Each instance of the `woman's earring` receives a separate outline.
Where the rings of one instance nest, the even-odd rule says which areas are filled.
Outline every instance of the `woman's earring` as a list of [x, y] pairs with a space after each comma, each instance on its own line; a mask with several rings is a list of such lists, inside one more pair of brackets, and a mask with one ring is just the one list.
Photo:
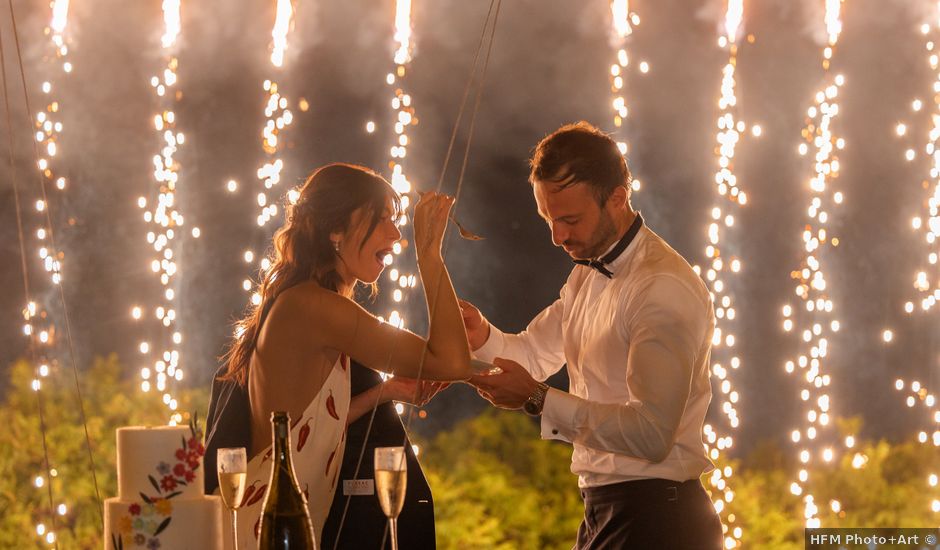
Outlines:
[[339, 254], [340, 250], [340, 242], [338, 241], [332, 241], [334, 249], [337, 254]]

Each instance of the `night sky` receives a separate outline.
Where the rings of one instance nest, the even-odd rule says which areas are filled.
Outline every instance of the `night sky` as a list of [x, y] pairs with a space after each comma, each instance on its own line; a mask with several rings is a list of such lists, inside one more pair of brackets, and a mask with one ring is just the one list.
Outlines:
[[[299, 2], [284, 70], [275, 70], [268, 60], [274, 1], [184, 1], [176, 116], [187, 141], [180, 149], [179, 208], [202, 237], [178, 240], [181, 286], [177, 297], [186, 383], [206, 386], [247, 297], [240, 284], [248, 274], [242, 251], [260, 252], [265, 237], [255, 226], [258, 167], [264, 162], [260, 132], [264, 122], [262, 80], [277, 77], [296, 117], [282, 136], [287, 142], [280, 194], [319, 165], [334, 161], [356, 162], [386, 172], [392, 136], [392, 88], [384, 82], [392, 64], [394, 1]], [[938, 391], [937, 313], [905, 315], [902, 304], [918, 300], [913, 273], [926, 262], [927, 247], [911, 228], [911, 217], [925, 214], [927, 159], [923, 153], [934, 80], [919, 28], [929, 3], [910, 0], [848, 0], [833, 70], [846, 76], [835, 130], [847, 140], [839, 183], [847, 199], [830, 224], [842, 242], [825, 266], [841, 330], [832, 341], [824, 369], [831, 374], [834, 415], [862, 415], [865, 435], [895, 439], [933, 428], [921, 407], [908, 409], [893, 380], [916, 378]], [[74, 70], [67, 78], [43, 60], [48, 7], [15, 3], [31, 101], [40, 107], [39, 83], [52, 77], [64, 125], [55, 167], [72, 182], [66, 192], [50, 191], [78, 362], [81, 369], [95, 356], [116, 352], [135, 378], [144, 361], [136, 348], [154, 329], [150, 321], [133, 322], [130, 307], [154, 302], [159, 285], [149, 268], [151, 253], [137, 196], [154, 197], [151, 160], [161, 143], [151, 123], [158, 104], [148, 81], [162, 67], [160, 2], [72, 2], [68, 33]], [[613, 132], [609, 70], [613, 57], [607, 1], [504, 1], [456, 217], [487, 240], [469, 243], [452, 234], [446, 258], [459, 295], [477, 304], [502, 330], [517, 331], [555, 298], [572, 265], [563, 251], [553, 247], [526, 180], [528, 154], [540, 138], [562, 124], [583, 119]], [[789, 271], [799, 267], [812, 167], [797, 151], [806, 111], [823, 79], [821, 60], [822, 0], [746, 1], [744, 31], [757, 39], [741, 48], [738, 64], [738, 118], [763, 126], [762, 138], [746, 138], [737, 150], [735, 170], [750, 202], [738, 217], [742, 241], [728, 244], [744, 261], [745, 271], [731, 283], [738, 302], [738, 345], [743, 365], [732, 378], [741, 395], [737, 450], [745, 450], [761, 438], [785, 439], [803, 411], [795, 378], [784, 373], [783, 362], [795, 353], [798, 338], [781, 330], [783, 304], [797, 304]], [[628, 42], [633, 61], [649, 61], [649, 75], [628, 77], [625, 96], [631, 109], [626, 128], [614, 135], [629, 142], [628, 164], [644, 186], [632, 199], [650, 226], [692, 263], [702, 263], [713, 196], [715, 122], [721, 70], [728, 56], [716, 44], [725, 2], [631, 1], [642, 21]], [[419, 190], [435, 186], [488, 5], [485, 1], [414, 1], [414, 59], [404, 83], [421, 122], [411, 130], [405, 169]], [[61, 311], [35, 253], [37, 184], [8, 11], [0, 8], [16, 139], [17, 180], [22, 190], [33, 296], [55, 316]], [[23, 300], [11, 174], [5, 160], [0, 171], [0, 285], [0, 364], [4, 368], [26, 352], [21, 327]], [[467, 388], [454, 388], [435, 399], [417, 428], [426, 434], [483, 409], [485, 403]], [[416, 292], [404, 309], [409, 326], [420, 332], [424, 324]], [[912, 140], [898, 139], [893, 128], [901, 120], [909, 122]], [[456, 191], [457, 170], [446, 177], [444, 191]], [[894, 329], [894, 341], [886, 346], [880, 338], [885, 328]], [[925, 111], [912, 114], [912, 99], [925, 99]], [[920, 152], [913, 163], [903, 159], [910, 145]], [[387, 311], [387, 295], [372, 307], [378, 314]], [[57, 349], [62, 366], [69, 365], [61, 339]], [[224, 189], [230, 178], [240, 183], [236, 194]], [[301, 96], [311, 105], [305, 113], [295, 107]], [[376, 121], [376, 133], [365, 133], [366, 121]]]

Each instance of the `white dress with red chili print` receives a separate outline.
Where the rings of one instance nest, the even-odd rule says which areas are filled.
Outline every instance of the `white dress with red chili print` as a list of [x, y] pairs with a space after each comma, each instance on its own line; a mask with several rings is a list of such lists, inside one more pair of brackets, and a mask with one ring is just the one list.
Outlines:
[[[292, 418], [291, 441], [292, 463], [298, 483], [306, 498], [318, 547], [320, 541], [322, 529], [330, 510], [346, 443], [346, 422], [350, 399], [349, 358], [341, 354], [321, 389], [306, 408], [299, 422]], [[238, 550], [257, 550], [263, 501], [271, 473], [271, 446], [253, 458], [247, 466], [247, 485], [242, 505], [237, 514]], [[231, 543], [231, 526], [226, 531], [226, 549], [235, 548]]]

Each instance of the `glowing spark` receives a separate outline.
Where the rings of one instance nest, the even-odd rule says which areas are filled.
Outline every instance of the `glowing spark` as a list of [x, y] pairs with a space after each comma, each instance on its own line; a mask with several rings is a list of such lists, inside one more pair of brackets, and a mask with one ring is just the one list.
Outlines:
[[[911, 226], [914, 230], [922, 234], [921, 241], [927, 245], [924, 256], [927, 264], [915, 271], [912, 283], [913, 288], [918, 292], [920, 309], [924, 312], [931, 310], [940, 298], [940, 277], [936, 277], [936, 267], [940, 258], [940, 156], [937, 151], [940, 141], [940, 101], [934, 93], [934, 112], [925, 114], [924, 118], [930, 121], [926, 142], [915, 146], [926, 152], [929, 161], [928, 172], [923, 179], [924, 187], [929, 193], [923, 202], [926, 211], [912, 219]], [[924, 38], [932, 69], [936, 77], [940, 79], [940, 68], [933, 53], [937, 29], [930, 23], [923, 23], [926, 30]], [[908, 125], [900, 121], [895, 128], [895, 133], [900, 137], [908, 136]], [[906, 161], [914, 161], [917, 157], [914, 147], [909, 147], [904, 154]], [[915, 100], [912, 104], [912, 109], [916, 112], [921, 112], [925, 104], [920, 100]], [[914, 301], [909, 301], [905, 306], [905, 311], [911, 314], [914, 310]]]
[[731, 43], [735, 43], [737, 35], [740, 29], [743, 18], [744, 9], [743, 0], [728, 0], [728, 7], [725, 20], [725, 31], [727, 39]]
[[[392, 78], [386, 80], [390, 85], [399, 84], [394, 90], [391, 105], [393, 112], [392, 127], [394, 131], [394, 141], [389, 150], [390, 158], [388, 165], [391, 170], [390, 182], [395, 190], [402, 195], [403, 212], [399, 222], [400, 227], [406, 225], [414, 187], [405, 173], [404, 166], [409, 141], [407, 133], [410, 127], [419, 124], [412, 96], [404, 91], [408, 67], [412, 59], [411, 0], [396, 0], [395, 35], [396, 48], [393, 55], [393, 61], [396, 65], [394, 74], [388, 73]], [[407, 298], [407, 283], [412, 274], [401, 272], [407, 269], [414, 270], [413, 266], [390, 269], [392, 283], [400, 286], [392, 290], [392, 301], [398, 308]], [[393, 244], [393, 253], [383, 258], [384, 265], [389, 266], [402, 261], [401, 254], [404, 250], [402, 244], [407, 240]], [[405, 317], [397, 310], [391, 310], [387, 322], [400, 328], [405, 327]], [[366, 131], [371, 134], [376, 131], [376, 124], [370, 120], [366, 126]]]
[[611, 3], [611, 9], [613, 20], [613, 26], [616, 34], [621, 40], [632, 33], [632, 28], [630, 23], [629, 10], [629, 0], [613, 0]]
[[[146, 239], [153, 251], [150, 263], [151, 269], [163, 288], [155, 305], [149, 307], [156, 313], [157, 329], [154, 334], [151, 323], [142, 327], [153, 342], [142, 342], [138, 348], [150, 365], [141, 369], [141, 391], [150, 392], [150, 367], [156, 374], [156, 389], [165, 395], [164, 401], [170, 411], [168, 424], [174, 425], [177, 420], [170, 402], [175, 402], [168, 390], [169, 381], [180, 381], [183, 374], [178, 346], [183, 338], [178, 330], [177, 291], [179, 268], [176, 258], [179, 251], [178, 239], [183, 237], [184, 217], [178, 207], [179, 172], [180, 166], [174, 157], [185, 140], [183, 134], [177, 131], [177, 118], [173, 108], [176, 102], [176, 94], [167, 92], [178, 84], [178, 60], [170, 50], [180, 34], [180, 0], [164, 0], [163, 67], [149, 80], [158, 105], [158, 112], [150, 117], [161, 146], [152, 158], [155, 198], [138, 197], [138, 206], [145, 210], [144, 219], [151, 227]], [[141, 319], [144, 309], [136, 305], [132, 310], [132, 318]], [[191, 235], [198, 237], [198, 228], [194, 228]]]
[[827, 31], [829, 38], [829, 45], [834, 46], [837, 42], [842, 29], [842, 23], [840, 16], [841, 5], [844, 0], [826, 0], [825, 11], [825, 22]]
[[397, 0], [396, 5], [395, 28], [394, 39], [399, 45], [394, 55], [394, 62], [399, 65], [403, 65], [407, 63], [411, 60], [411, 53], [410, 49], [412, 32], [411, 27], [411, 0]]
[[67, 23], [69, 4], [69, 0], [55, 0], [52, 5], [52, 20], [49, 27], [57, 34], [61, 35], [65, 30]]
[[[731, 284], [742, 269], [741, 258], [723, 256], [724, 242], [735, 237], [734, 220], [738, 210], [746, 203], [746, 196], [740, 189], [734, 170], [734, 160], [736, 148], [746, 127], [744, 123], [736, 119], [737, 107], [735, 70], [737, 63], [737, 47], [734, 42], [743, 20], [743, 1], [729, 0], [724, 29], [729, 35], [718, 38], [720, 47], [727, 50], [728, 60], [722, 71], [722, 79], [718, 103], [719, 113], [716, 124], [716, 150], [718, 168], [713, 179], [715, 186], [715, 203], [710, 210], [711, 219], [706, 229], [706, 264], [700, 271], [704, 270], [704, 278], [710, 286], [715, 305], [716, 325], [714, 333], [711, 372], [721, 400], [721, 410], [727, 418], [729, 428], [733, 430], [739, 426], [740, 421], [735, 405], [739, 399], [739, 393], [733, 388], [731, 372], [741, 368], [741, 361], [735, 351], [736, 303]], [[734, 493], [729, 486], [733, 472], [728, 466], [725, 472], [714, 473], [710, 479], [712, 498], [726, 528], [725, 548], [739, 547], [743, 529], [734, 526], [735, 516], [729, 512]], [[706, 425], [706, 450], [712, 459], [716, 459], [733, 446], [733, 438], [729, 435], [719, 437], [712, 425]]]
[[[56, 174], [55, 161], [59, 152], [59, 139], [64, 126], [60, 120], [60, 104], [54, 94], [55, 87], [53, 80], [45, 80], [40, 86], [41, 95], [46, 101], [45, 108], [35, 114], [33, 131], [38, 148], [49, 157], [38, 160], [37, 165], [43, 179], [42, 196], [35, 204], [40, 226], [35, 232], [36, 244], [43, 269], [49, 274], [51, 285], [61, 284], [64, 253], [54, 248], [51, 214], [44, 187], [45, 181], [55, 181], [55, 187], [62, 192], [66, 189], [66, 179]], [[52, 373], [48, 356], [54, 344], [55, 326], [53, 316], [30, 300], [23, 312], [26, 323], [23, 327], [24, 333], [31, 341], [37, 377], [31, 383], [31, 389], [36, 392], [42, 392], [42, 383], [39, 378], [48, 378]], [[47, 44], [48, 52], [44, 57], [55, 67], [61, 67], [65, 74], [71, 72], [72, 66], [68, 59], [69, 45], [64, 34], [67, 28], [69, 0], [54, 0], [50, 3], [52, 16], [46, 31], [51, 40]], [[37, 534], [51, 544], [57, 539], [55, 533], [40, 522], [37, 526]], [[43, 487], [45, 478], [40, 475], [35, 477], [37, 489]], [[55, 469], [50, 468], [47, 473], [50, 478], [56, 476]], [[44, 444], [46, 435], [43, 431]]]
[[[629, 4], [627, 0], [612, 0], [611, 6], [613, 34], [611, 43], [616, 51], [615, 61], [610, 66], [610, 80], [612, 95], [612, 107], [614, 112], [613, 123], [618, 130], [623, 127], [629, 114], [627, 103], [624, 95], [625, 81], [630, 61], [627, 38], [632, 34], [633, 28], [639, 24], [639, 18], [636, 14], [629, 11]], [[627, 142], [618, 140], [617, 145], [621, 153], [626, 157], [629, 149]], [[635, 178], [632, 183], [632, 188], [635, 192], [641, 188], [640, 180]], [[639, 68], [642, 75], [648, 71], [648, 64], [644, 61]]]
[[[799, 454], [800, 461], [805, 464], [798, 481], [793, 482], [794, 494], [803, 495], [805, 526], [819, 527], [818, 508], [805, 485], [808, 480], [812, 458], [820, 455], [825, 463], [834, 460], [836, 451], [832, 446], [826, 446], [823, 451], [810, 453], [809, 446], [824, 445], [837, 437], [830, 428], [831, 406], [827, 388], [831, 382], [830, 376], [823, 371], [829, 350], [829, 336], [839, 330], [840, 322], [833, 315], [833, 303], [828, 294], [829, 285], [824, 268], [830, 248], [838, 246], [838, 238], [831, 235], [827, 223], [835, 206], [843, 202], [842, 193], [833, 189], [839, 175], [840, 163], [837, 153], [846, 146], [844, 140], [833, 132], [834, 123], [839, 112], [838, 95], [846, 79], [841, 75], [831, 76], [829, 69], [834, 47], [841, 29], [839, 18], [840, 0], [827, 0], [825, 18], [830, 44], [823, 49], [823, 66], [826, 84], [815, 94], [815, 104], [807, 109], [807, 126], [802, 130], [803, 142], [799, 147], [800, 154], [810, 157], [814, 172], [809, 180], [810, 204], [806, 211], [808, 219], [802, 230], [803, 256], [800, 268], [791, 272], [791, 278], [796, 282], [795, 295], [803, 301], [800, 307], [784, 309], [783, 329], [800, 337], [797, 357], [787, 362], [787, 372], [796, 375], [803, 385], [800, 395], [809, 408], [803, 416], [807, 422], [802, 429], [793, 432], [805, 435], [807, 440]], [[846, 447], [855, 440], [845, 439]]]
[[164, 0], [162, 5], [164, 14], [165, 31], [162, 37], [162, 44], [165, 49], [174, 44], [181, 31], [180, 6], [180, 0]]
[[277, 0], [276, 15], [275, 23], [272, 32], [273, 44], [271, 56], [271, 61], [274, 66], [278, 67], [282, 67], [284, 60], [284, 54], [288, 46], [287, 37], [290, 27], [293, 14], [293, 9], [291, 0]]
[[[926, 174], [917, 178], [927, 192], [921, 203], [925, 211], [911, 220], [911, 228], [919, 234], [919, 241], [926, 245], [923, 254], [927, 264], [918, 267], [913, 275], [912, 285], [919, 298], [919, 308], [922, 314], [929, 312], [940, 298], [940, 277], [936, 277], [938, 260], [940, 256], [940, 198], [940, 155], [937, 150], [940, 145], [940, 98], [935, 93], [938, 89], [937, 80], [940, 76], [940, 65], [935, 49], [940, 22], [932, 16], [927, 16], [921, 27], [928, 62], [934, 74], [928, 98], [933, 97], [933, 111], [921, 115], [927, 126], [926, 139], [915, 147], [925, 151], [929, 162], [925, 163]], [[902, 379], [897, 379], [894, 387], [901, 392], [907, 387], [910, 393], [906, 399], [906, 406], [913, 408], [919, 402], [928, 410], [929, 420], [935, 428], [931, 437], [923, 430], [918, 435], [918, 440], [923, 444], [930, 442], [936, 447], [940, 447], [940, 409], [936, 408], [937, 398], [915, 379], [908, 384]], [[894, 132], [899, 137], [918, 134], [902, 122], [898, 122]], [[925, 102], [916, 98], [911, 104], [912, 112], [919, 113], [924, 110]], [[937, 486], [937, 474], [931, 474], [927, 481], [929, 491]], [[915, 310], [915, 302], [911, 300], [904, 304], [905, 313], [912, 314]], [[940, 512], [940, 500], [933, 499], [931, 503], [931, 512]], [[904, 152], [906, 160], [911, 161], [916, 157], [913, 147]], [[890, 330], [885, 330], [881, 339], [887, 343], [894, 337]]]
[[[262, 186], [256, 196], [256, 202], [260, 210], [255, 219], [257, 227], [262, 228], [279, 214], [278, 201], [268, 196], [274, 187], [280, 183], [285, 161], [277, 156], [283, 145], [280, 135], [293, 122], [294, 114], [290, 108], [290, 101], [283, 93], [278, 83], [271, 79], [267, 79], [261, 84], [266, 96], [264, 112], [265, 122], [261, 132], [261, 145], [266, 157], [264, 164], [257, 170], [256, 175]], [[287, 46], [293, 11], [291, 0], [277, 0], [276, 15], [272, 35], [274, 39], [271, 57], [272, 64], [276, 67], [282, 67]], [[261, 295], [253, 289], [253, 285], [250, 279], [245, 279], [242, 283], [242, 288], [250, 294], [251, 304], [258, 305], [261, 301]], [[266, 272], [270, 266], [270, 259], [262, 254], [258, 254], [260, 272]], [[299, 195], [297, 190], [290, 190], [287, 197], [291, 203], [295, 203]], [[228, 191], [234, 193], [238, 187], [236, 180], [229, 180], [227, 184]], [[301, 105], [309, 107], [306, 99], [301, 99]], [[244, 256], [246, 262], [252, 262]]]

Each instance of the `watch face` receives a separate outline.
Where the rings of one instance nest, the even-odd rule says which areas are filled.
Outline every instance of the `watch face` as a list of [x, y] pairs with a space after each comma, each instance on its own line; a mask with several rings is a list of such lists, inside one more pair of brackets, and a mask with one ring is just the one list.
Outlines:
[[531, 400], [524, 401], [523, 408], [524, 412], [530, 415], [537, 415], [538, 413], [537, 409], [537, 405]]

